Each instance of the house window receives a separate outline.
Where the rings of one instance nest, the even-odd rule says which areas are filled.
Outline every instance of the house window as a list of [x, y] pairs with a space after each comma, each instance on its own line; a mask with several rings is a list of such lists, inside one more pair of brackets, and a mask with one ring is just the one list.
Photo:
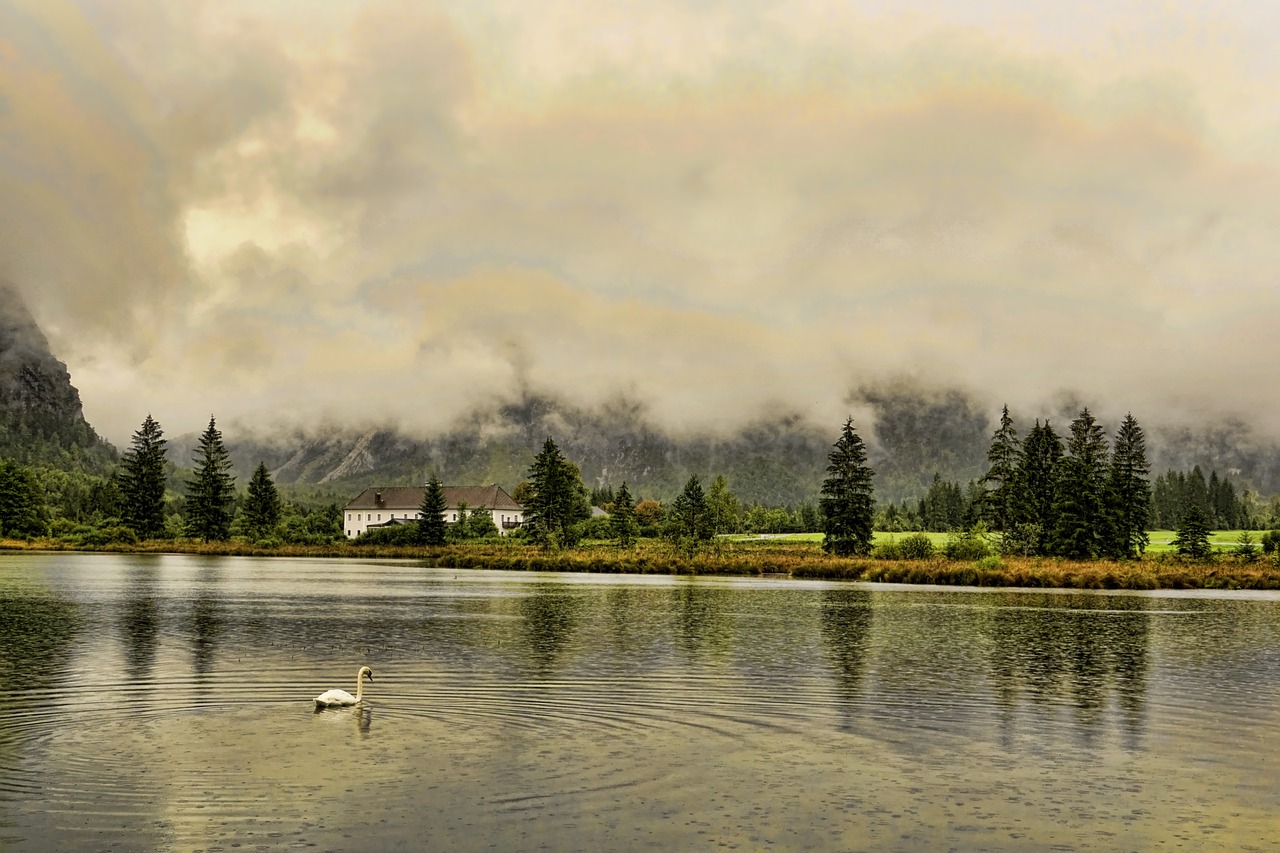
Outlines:
[[377, 518], [378, 521], [381, 521], [381, 513], [378, 513]]

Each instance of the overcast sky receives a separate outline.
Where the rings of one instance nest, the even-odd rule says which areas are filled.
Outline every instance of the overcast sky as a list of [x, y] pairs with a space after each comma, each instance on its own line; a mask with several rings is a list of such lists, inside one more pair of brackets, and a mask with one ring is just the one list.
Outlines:
[[89, 420], [120, 445], [151, 411], [172, 435], [199, 430], [213, 412], [222, 426], [321, 417], [436, 427], [523, 383], [585, 403], [621, 394], [645, 402], [655, 419], [677, 427], [723, 427], [779, 404], [838, 429], [850, 388], [895, 375], [967, 389], [1025, 411], [1066, 391], [1147, 422], [1241, 412], [1263, 430], [1280, 421], [1280, 97], [1280, 3], [1175, 0], [837, 2], [833, 0], [470, 0], [408, 3], [335, 0], [0, 0], [0, 276], [17, 284], [80, 388]]

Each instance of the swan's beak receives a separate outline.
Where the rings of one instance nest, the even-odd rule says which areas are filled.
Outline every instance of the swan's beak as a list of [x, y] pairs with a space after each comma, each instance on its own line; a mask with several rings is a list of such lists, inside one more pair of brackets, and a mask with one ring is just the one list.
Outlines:
[[367, 680], [368, 679], [371, 683], [373, 680], [373, 674], [371, 671], [366, 673]]

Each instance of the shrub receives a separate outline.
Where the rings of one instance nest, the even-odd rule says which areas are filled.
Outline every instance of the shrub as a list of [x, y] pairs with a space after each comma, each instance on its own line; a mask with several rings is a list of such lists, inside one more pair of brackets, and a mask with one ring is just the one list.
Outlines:
[[900, 545], [893, 537], [879, 542], [874, 543], [871, 555], [873, 559], [888, 560], [897, 560], [904, 559]]
[[[413, 546], [417, 545], [417, 524], [406, 524], [386, 527], [376, 527], [368, 530], [353, 541], [356, 546], [375, 546], [382, 545]], [[290, 543], [294, 544], [305, 544], [303, 543]]]
[[1004, 563], [1000, 557], [995, 555], [989, 555], [979, 559], [976, 564], [976, 568], [988, 571], [997, 571], [1004, 569]]
[[978, 560], [992, 554], [991, 547], [985, 536], [985, 531], [978, 526], [965, 531], [954, 532], [950, 534], [943, 548], [943, 554], [947, 559], [960, 561], [969, 560]]
[[925, 533], [914, 533], [903, 538], [897, 545], [902, 559], [924, 560], [933, 557], [935, 553], [935, 548], [931, 539]]

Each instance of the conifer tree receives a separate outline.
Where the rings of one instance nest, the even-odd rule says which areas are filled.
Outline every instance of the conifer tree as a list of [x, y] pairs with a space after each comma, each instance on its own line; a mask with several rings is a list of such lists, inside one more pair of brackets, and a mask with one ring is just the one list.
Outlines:
[[1018, 522], [1030, 553], [1043, 554], [1048, 552], [1048, 539], [1055, 523], [1054, 503], [1057, 480], [1063, 452], [1060, 440], [1048, 420], [1042, 424], [1037, 420], [1024, 441], [1021, 465], [1017, 477], [1022, 499]]
[[1110, 555], [1123, 558], [1140, 557], [1149, 541], [1146, 530], [1149, 524], [1152, 501], [1151, 487], [1148, 479], [1150, 468], [1146, 457], [1145, 434], [1132, 415], [1127, 413], [1115, 437], [1111, 458], [1107, 496], [1110, 506], [1108, 510], [1109, 519], [1110, 545], [1107, 550]]
[[827, 475], [822, 487], [820, 505], [824, 518], [824, 551], [841, 556], [867, 555], [871, 550], [874, 505], [872, 480], [874, 473], [868, 465], [864, 443], [854, 430], [852, 418], [848, 418], [828, 458]]
[[1002, 410], [999, 427], [993, 435], [987, 458], [990, 467], [982, 480], [985, 491], [983, 498], [982, 514], [992, 530], [1003, 532], [1012, 530], [1020, 504], [1017, 477], [1021, 464], [1022, 449], [1006, 404]]
[[188, 533], [205, 541], [224, 541], [229, 538], [234, 498], [234, 477], [230, 474], [231, 462], [213, 416], [199, 440], [192, 479], [187, 484]]
[[1172, 543], [1179, 554], [1197, 560], [1208, 560], [1213, 553], [1209, 540], [1211, 534], [1205, 514], [1200, 507], [1193, 505], [1185, 512], [1177, 530], [1176, 536]]
[[586, 490], [577, 467], [564, 458], [554, 441], [549, 436], [544, 443], [543, 450], [536, 456], [528, 474], [529, 493], [525, 505], [525, 522], [532, 540], [545, 548], [551, 549], [575, 543], [578, 535], [577, 523], [590, 517], [591, 511]]
[[0, 459], [0, 535], [14, 539], [35, 537], [47, 533], [49, 519], [43, 490], [35, 477], [29, 469], [7, 459]]
[[444, 518], [447, 504], [442, 485], [434, 473], [426, 485], [422, 503], [419, 508], [418, 535], [419, 544], [430, 546], [443, 546], [446, 540], [447, 524]]
[[246, 498], [242, 510], [243, 525], [247, 534], [255, 540], [264, 538], [273, 534], [281, 516], [281, 502], [278, 491], [264, 463], [260, 461], [248, 485]]
[[165, 456], [166, 441], [163, 437], [163, 430], [149, 413], [140, 427], [133, 435], [130, 447], [124, 454], [117, 478], [122, 500], [122, 521], [142, 539], [156, 538], [164, 532]]
[[634, 545], [638, 534], [638, 523], [636, 519], [634, 502], [625, 480], [614, 496], [612, 512], [609, 519], [611, 530], [619, 545], [627, 549]]
[[711, 539], [714, 533], [711, 512], [697, 474], [690, 477], [682, 491], [671, 504], [668, 514], [668, 536], [676, 541], [689, 543], [693, 546]]
[[1050, 547], [1054, 554], [1072, 559], [1090, 559], [1100, 556], [1108, 539], [1108, 524], [1106, 495], [1108, 460], [1106, 437], [1086, 406], [1071, 424], [1067, 452], [1060, 467], [1054, 503], [1055, 519]]

